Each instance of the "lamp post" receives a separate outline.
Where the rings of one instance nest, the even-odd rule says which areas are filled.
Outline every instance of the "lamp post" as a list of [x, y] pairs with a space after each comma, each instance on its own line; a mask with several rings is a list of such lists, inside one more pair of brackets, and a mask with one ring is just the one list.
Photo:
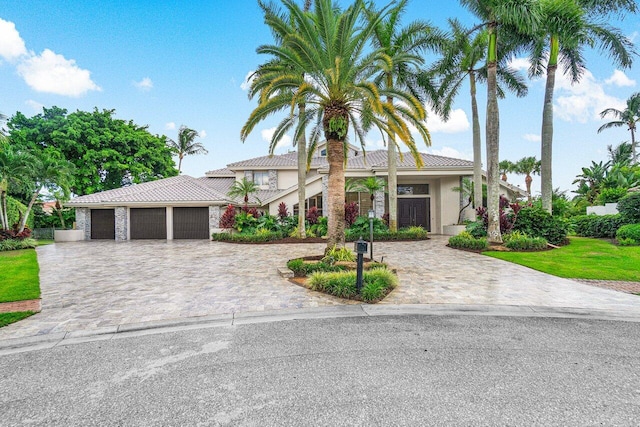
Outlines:
[[357, 255], [357, 272], [356, 283], [357, 293], [360, 294], [363, 283], [363, 256], [367, 251], [367, 242], [360, 237], [354, 244], [354, 248]]
[[368, 211], [368, 215], [370, 227], [370, 261], [373, 261], [373, 220], [375, 217], [375, 210], [371, 209]]

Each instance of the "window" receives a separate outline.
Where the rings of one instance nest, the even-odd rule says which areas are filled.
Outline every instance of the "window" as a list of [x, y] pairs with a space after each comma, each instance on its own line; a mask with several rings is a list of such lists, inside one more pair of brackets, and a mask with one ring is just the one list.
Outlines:
[[[324, 215], [323, 214], [323, 200], [322, 195], [318, 195], [305, 200], [305, 212], [312, 207], [316, 207], [320, 216]], [[293, 208], [293, 215], [299, 215], [299, 205], [296, 203]]]
[[320, 152], [320, 156], [322, 157], [326, 157], [327, 156], [327, 152], [326, 147], [324, 150], [323, 148]]
[[397, 195], [429, 195], [429, 184], [403, 184], [397, 186]]
[[258, 186], [261, 188], [269, 188], [269, 173], [266, 171], [254, 171], [253, 174], [253, 182]]

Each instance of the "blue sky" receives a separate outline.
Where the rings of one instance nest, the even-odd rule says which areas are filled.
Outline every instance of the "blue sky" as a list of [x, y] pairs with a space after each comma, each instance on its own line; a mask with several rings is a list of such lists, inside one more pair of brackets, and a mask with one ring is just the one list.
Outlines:
[[[182, 172], [197, 177], [232, 162], [267, 154], [269, 130], [281, 119], [277, 117], [257, 127], [244, 144], [239, 139], [240, 129], [257, 102], [248, 99], [242, 84], [249, 73], [266, 58], [255, 54], [256, 47], [273, 41], [255, 0], [163, 1], [27, 1], [5, 2], [0, 12], [0, 112], [10, 116], [19, 110], [28, 116], [41, 112], [42, 107], [60, 106], [69, 110], [116, 109], [116, 117], [149, 126], [150, 132], [175, 138], [181, 123], [199, 131], [209, 155], [186, 157]], [[555, 91], [554, 187], [573, 189], [572, 182], [581, 167], [606, 158], [606, 146], [630, 140], [624, 128], [595, 133], [603, 122], [596, 115], [606, 107], [622, 107], [626, 98], [640, 90], [640, 62], [626, 70], [617, 70], [607, 58], [588, 51], [587, 56], [588, 71], [579, 85], [571, 85], [560, 77]], [[530, 81], [529, 96], [519, 99], [511, 96], [500, 102], [501, 120], [500, 158], [514, 161], [526, 156], [540, 157], [539, 141], [544, 80]], [[468, 89], [463, 89], [458, 97], [452, 119], [445, 124], [433, 114], [428, 121], [433, 141], [433, 147], [420, 146], [422, 151], [470, 159], [472, 152]], [[478, 23], [455, 1], [411, 0], [405, 20], [422, 19], [445, 29], [447, 17], [456, 17], [466, 24]], [[640, 18], [633, 16], [616, 23], [634, 42], [640, 40]], [[484, 108], [486, 87], [479, 87], [479, 101], [484, 142]], [[367, 148], [377, 148], [381, 138], [372, 132]], [[510, 176], [510, 181], [524, 187], [524, 177]], [[534, 176], [534, 193], [539, 192], [539, 178]], [[278, 152], [284, 152], [292, 147], [282, 146]]]

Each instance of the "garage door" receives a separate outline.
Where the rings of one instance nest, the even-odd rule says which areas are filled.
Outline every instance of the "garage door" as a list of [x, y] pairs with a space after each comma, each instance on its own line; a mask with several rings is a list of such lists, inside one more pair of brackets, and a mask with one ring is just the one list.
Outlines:
[[114, 209], [91, 209], [91, 239], [115, 239], [115, 218]]
[[167, 239], [166, 226], [166, 209], [164, 208], [134, 208], [130, 209], [130, 235], [131, 239]]
[[208, 207], [173, 207], [173, 235], [174, 239], [209, 239], [209, 211]]

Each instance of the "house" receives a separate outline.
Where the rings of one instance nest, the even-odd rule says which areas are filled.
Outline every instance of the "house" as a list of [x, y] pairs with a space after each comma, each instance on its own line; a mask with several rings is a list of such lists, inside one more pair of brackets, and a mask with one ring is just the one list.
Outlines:
[[[273, 215], [277, 214], [279, 203], [285, 203], [291, 213], [298, 214], [297, 177], [297, 153], [291, 152], [286, 154], [258, 157], [230, 164], [225, 168], [207, 172], [204, 177], [196, 178], [183, 175], [78, 197], [68, 202], [66, 206], [75, 207], [77, 228], [83, 230], [85, 240], [96, 239], [128, 240], [133, 239], [208, 239], [212, 231], [218, 229], [220, 217], [228, 204], [241, 205], [243, 200], [230, 198], [227, 194], [234, 182], [246, 178], [256, 183], [261, 190], [250, 198], [249, 204]], [[472, 178], [473, 162], [464, 160], [422, 153], [424, 167], [417, 169], [414, 157], [405, 152], [397, 163], [398, 187], [398, 227], [419, 225], [436, 234], [442, 234], [443, 226], [456, 223], [462, 202], [460, 193], [455, 191], [464, 177]], [[359, 148], [349, 145], [345, 170], [346, 179], [354, 179], [375, 176], [387, 180], [387, 150], [380, 150], [364, 152]], [[307, 209], [314, 206], [322, 213], [327, 211], [328, 165], [325, 145], [320, 145], [312, 159], [306, 181]], [[388, 212], [388, 198], [383, 191], [375, 195], [373, 207], [368, 193], [347, 193], [347, 202], [359, 202], [361, 214], [373, 209], [378, 218]], [[523, 197], [525, 192], [501, 180], [502, 190], [511, 197]]]

